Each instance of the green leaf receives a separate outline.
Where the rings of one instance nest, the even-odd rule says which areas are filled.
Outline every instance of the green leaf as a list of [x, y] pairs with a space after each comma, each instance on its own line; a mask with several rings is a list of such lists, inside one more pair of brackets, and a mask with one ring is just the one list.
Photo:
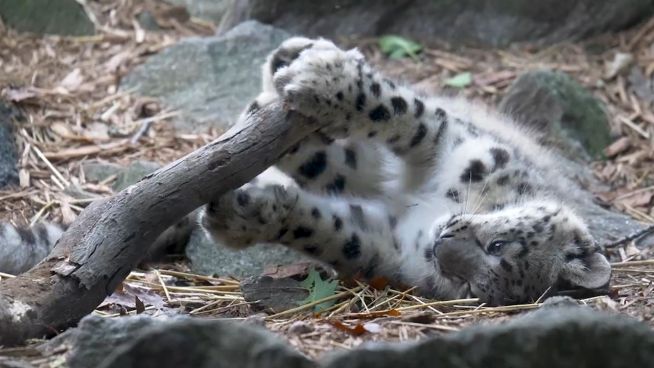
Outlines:
[[[339, 284], [337, 280], [323, 280], [319, 272], [312, 268], [307, 277], [302, 283], [303, 287], [309, 290], [309, 296], [304, 300], [300, 302], [300, 305], [311, 303], [330, 296], [334, 294]], [[314, 306], [314, 312], [318, 313], [330, 307], [335, 304], [336, 300], [330, 300]]]
[[457, 88], [464, 88], [468, 86], [472, 83], [472, 74], [469, 72], [463, 72], [447, 80], [443, 83], [447, 86], [449, 86]]
[[393, 35], [387, 35], [389, 36], [384, 36], [379, 39], [379, 45], [382, 51], [386, 54], [391, 58], [402, 58], [406, 56], [409, 56], [415, 59], [416, 58], [416, 54], [422, 50], [422, 46], [417, 43], [402, 37]]

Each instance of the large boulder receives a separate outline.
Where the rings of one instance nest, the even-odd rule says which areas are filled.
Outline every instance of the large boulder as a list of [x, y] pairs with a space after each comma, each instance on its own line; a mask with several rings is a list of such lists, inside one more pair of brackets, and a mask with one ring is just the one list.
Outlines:
[[[346, 36], [365, 37], [387, 34], [399, 34], [426, 42], [441, 39], [457, 44], [468, 44], [492, 46], [506, 46], [513, 42], [530, 41], [549, 43], [565, 40], [575, 40], [606, 32], [621, 30], [647, 18], [654, 13], [654, 0], [580, 0], [576, 1], [562, 0], [525, 1], [507, 0], [434, 0], [430, 1], [410, 0], [396, 1], [374, 0], [329, 0], [317, 2], [298, 0], [249, 0], [248, 16], [265, 23], [276, 25], [297, 33], [334, 38]], [[243, 7], [242, 2], [235, 1], [233, 7]]]
[[500, 104], [500, 110], [511, 116], [519, 123], [534, 129], [541, 133], [542, 143], [559, 147], [568, 156], [572, 158], [598, 158], [611, 139], [608, 118], [602, 103], [582, 86], [563, 72], [544, 70], [535, 70], [524, 73], [515, 80]]
[[172, 46], [153, 56], [126, 76], [121, 85], [122, 89], [135, 89], [137, 93], [158, 98], [170, 108], [179, 109], [182, 114], [175, 119], [175, 127], [181, 132], [195, 132], [211, 127], [224, 129], [234, 122], [242, 110], [260, 91], [260, 65], [265, 61], [265, 56], [291, 35], [285, 31], [253, 21], [249, 21], [239, 25], [223, 35], [203, 38], [188, 38]]
[[49, 0], [0, 0], [0, 18], [9, 26], [19, 31], [30, 32], [41, 34], [54, 34], [68, 36], [75, 36], [90, 35], [94, 33], [95, 29], [94, 25], [87, 16], [81, 5], [76, 0], [59, 0], [55, 1]]
[[323, 366], [329, 368], [359, 368], [370, 367], [385, 368], [462, 367], [471, 368], [494, 367], [514, 368], [533, 367], [583, 368], [597, 367], [616, 368], [651, 367], [654, 361], [654, 331], [643, 323], [627, 317], [594, 311], [586, 307], [566, 306], [551, 306], [534, 312], [501, 325], [472, 327], [456, 333], [430, 339], [414, 344], [381, 344], [373, 345], [342, 354], [330, 360]]

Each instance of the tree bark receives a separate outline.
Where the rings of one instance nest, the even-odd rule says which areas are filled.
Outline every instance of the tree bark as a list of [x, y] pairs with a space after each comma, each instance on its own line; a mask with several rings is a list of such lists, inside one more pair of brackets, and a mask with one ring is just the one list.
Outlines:
[[93, 311], [123, 281], [160, 233], [190, 212], [229, 190], [241, 186], [273, 164], [287, 149], [317, 128], [300, 115], [284, 111], [281, 103], [272, 103], [241, 122], [215, 141], [159, 170], [110, 198], [90, 205], [69, 228], [61, 238], [49, 256], [29, 271], [15, 278], [0, 282], [0, 345], [16, 345], [28, 338], [35, 338], [59, 332]]

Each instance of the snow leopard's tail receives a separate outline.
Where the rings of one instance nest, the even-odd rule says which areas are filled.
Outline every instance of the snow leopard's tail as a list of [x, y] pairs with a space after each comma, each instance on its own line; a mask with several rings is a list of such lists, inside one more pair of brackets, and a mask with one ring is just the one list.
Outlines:
[[0, 272], [16, 275], [29, 269], [49, 254], [54, 245], [65, 229], [60, 225], [44, 222], [40, 222], [30, 227], [18, 227], [8, 223], [0, 223]]
[[[31, 268], [48, 255], [65, 230], [65, 226], [46, 222], [40, 222], [30, 227], [20, 227], [4, 222], [0, 222], [0, 272], [15, 275], [25, 272]], [[145, 254], [141, 262], [156, 262], [164, 259], [167, 255], [183, 253], [195, 224], [195, 213], [187, 216], [161, 234]]]

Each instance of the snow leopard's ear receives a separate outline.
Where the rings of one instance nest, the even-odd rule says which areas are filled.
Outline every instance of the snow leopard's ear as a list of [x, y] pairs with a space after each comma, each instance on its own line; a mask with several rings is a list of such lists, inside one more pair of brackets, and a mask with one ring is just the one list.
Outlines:
[[572, 286], [581, 287], [587, 289], [599, 289], [607, 286], [609, 282], [611, 274], [611, 268], [610, 264], [604, 255], [595, 250], [587, 251], [579, 254], [567, 254], [560, 276], [561, 278]]

